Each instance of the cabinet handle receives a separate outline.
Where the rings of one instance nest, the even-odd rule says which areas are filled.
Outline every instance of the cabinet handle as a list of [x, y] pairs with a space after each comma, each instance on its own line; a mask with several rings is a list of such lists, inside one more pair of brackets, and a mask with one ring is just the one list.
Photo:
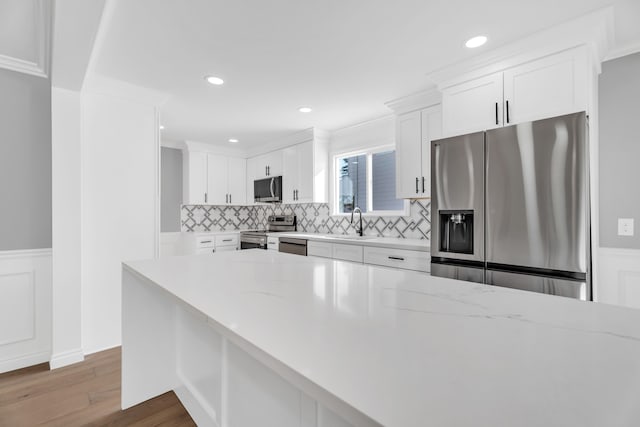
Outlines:
[[201, 243], [210, 243], [213, 241], [209, 240], [205, 240], [201, 241]]
[[269, 177], [270, 173], [270, 166], [267, 166], [267, 174]]
[[415, 181], [416, 190], [416, 194], [420, 193], [419, 192], [419, 179], [420, 178], [416, 177], [416, 183]]
[[223, 242], [230, 242], [234, 239], [223, 239]]
[[233, 195], [229, 194], [229, 202], [231, 205], [232, 201], [232, 196]]
[[422, 180], [422, 193], [425, 193], [425, 178], [423, 175]]
[[295, 192], [295, 200], [299, 200], [299, 190], [296, 189]]
[[509, 102], [507, 99], [506, 104], [506, 119], [507, 123], [510, 123], [509, 108]]
[[207, 202], [207, 194], [205, 191], [204, 196], [204, 200], [206, 204]]
[[405, 259], [402, 257], [388, 256], [389, 259], [394, 260], [404, 261]]
[[268, 176], [268, 168], [269, 167], [265, 166], [265, 176]]
[[495, 124], [497, 125], [499, 124], [498, 111], [498, 104], [496, 101], [495, 106]]

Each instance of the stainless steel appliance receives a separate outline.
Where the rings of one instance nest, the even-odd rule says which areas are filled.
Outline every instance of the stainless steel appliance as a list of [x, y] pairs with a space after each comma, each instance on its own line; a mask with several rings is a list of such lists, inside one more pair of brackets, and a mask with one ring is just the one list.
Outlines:
[[254, 198], [255, 202], [266, 202], [277, 203], [282, 202], [282, 176], [278, 176], [256, 180], [254, 182]]
[[432, 141], [432, 260], [431, 271], [433, 275], [589, 300], [592, 300], [591, 277], [588, 149], [587, 116], [582, 112], [473, 134]]
[[303, 239], [295, 238], [283, 237], [279, 239], [279, 252], [281, 252], [307, 256], [307, 240]]
[[263, 249], [267, 249], [267, 233], [282, 232], [289, 232], [296, 231], [297, 225], [296, 215], [272, 215], [268, 217], [267, 225], [267, 229], [263, 230], [241, 231], [240, 234], [240, 241], [241, 249], [252, 249], [256, 248]]

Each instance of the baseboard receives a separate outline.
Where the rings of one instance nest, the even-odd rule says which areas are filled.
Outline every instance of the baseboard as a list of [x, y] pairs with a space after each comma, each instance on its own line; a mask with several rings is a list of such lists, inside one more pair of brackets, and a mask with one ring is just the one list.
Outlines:
[[191, 417], [198, 426], [205, 426], [220, 427], [216, 420], [215, 412], [210, 413], [212, 410], [202, 397], [190, 383], [190, 382], [178, 373], [178, 379], [182, 384], [173, 390]]
[[50, 353], [46, 352], [41, 352], [39, 353], [29, 354], [10, 359], [0, 361], [0, 373], [8, 372], [19, 369], [39, 364], [49, 362]]
[[84, 359], [84, 354], [82, 349], [76, 349], [52, 355], [50, 361], [49, 360], [50, 369], [56, 369], [83, 361]]

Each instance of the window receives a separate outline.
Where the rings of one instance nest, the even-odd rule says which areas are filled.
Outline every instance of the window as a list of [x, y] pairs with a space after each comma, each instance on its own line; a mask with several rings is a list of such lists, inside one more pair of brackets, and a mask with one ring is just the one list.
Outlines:
[[387, 148], [369, 151], [344, 154], [335, 156], [335, 190], [336, 200], [334, 214], [350, 214], [357, 205], [364, 213], [395, 215], [404, 215], [406, 208], [404, 199], [397, 199], [395, 195], [396, 189], [395, 179], [396, 175], [395, 150]]

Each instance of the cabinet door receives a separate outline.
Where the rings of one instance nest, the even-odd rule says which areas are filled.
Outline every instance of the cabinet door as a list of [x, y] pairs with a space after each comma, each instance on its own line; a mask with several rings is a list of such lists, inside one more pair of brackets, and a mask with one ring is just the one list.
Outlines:
[[424, 197], [430, 197], [431, 193], [431, 141], [436, 140], [442, 137], [442, 119], [441, 106], [438, 105], [421, 111], [422, 134], [421, 149], [421, 169], [422, 173], [420, 181], [420, 194]]
[[503, 73], [497, 73], [489, 76], [443, 89], [442, 109], [443, 113], [443, 136], [454, 136], [503, 126]]
[[396, 118], [396, 198], [413, 198], [420, 197], [420, 177], [422, 176], [421, 167], [421, 111], [416, 111], [401, 115]]
[[296, 197], [296, 202], [303, 202], [307, 203], [314, 202], [314, 185], [315, 173], [314, 150], [314, 145], [312, 141], [299, 144], [297, 146], [298, 183], [296, 189], [297, 190]]
[[230, 157], [228, 160], [228, 174], [227, 187], [230, 198], [230, 204], [239, 204], [243, 205], [247, 203], [246, 194], [247, 189], [246, 180], [246, 164], [247, 166], [246, 159]]
[[586, 67], [582, 66], [577, 66], [583, 55], [581, 50], [574, 50], [547, 57], [504, 71], [505, 125], [526, 122], [586, 110], [587, 105], [586, 94], [587, 94]]
[[201, 204], [205, 203], [205, 195], [207, 192], [207, 154], [203, 152], [188, 152], [185, 156], [185, 160], [184, 164], [185, 168], [183, 175], [185, 179], [184, 186], [184, 204]]
[[261, 155], [252, 158], [252, 164], [254, 176], [254, 179], [261, 179], [267, 177], [267, 166], [268, 162], [267, 155]]
[[298, 153], [297, 145], [282, 150], [283, 154], [283, 171], [282, 175], [283, 179], [283, 203], [291, 203], [295, 201], [294, 193], [298, 186], [299, 176]]
[[227, 157], [223, 156], [209, 154], [207, 157], [208, 166], [207, 164], [207, 188], [208, 198], [207, 203], [218, 205], [226, 204], [227, 198]]
[[283, 150], [278, 150], [265, 155], [266, 164], [268, 167], [269, 176], [271, 177], [275, 176], [279, 176], [283, 175]]
[[248, 204], [254, 204], [254, 182], [257, 177], [256, 171], [257, 169], [257, 158], [250, 158], [246, 160], [246, 171], [247, 169], [246, 178], [246, 200]]

